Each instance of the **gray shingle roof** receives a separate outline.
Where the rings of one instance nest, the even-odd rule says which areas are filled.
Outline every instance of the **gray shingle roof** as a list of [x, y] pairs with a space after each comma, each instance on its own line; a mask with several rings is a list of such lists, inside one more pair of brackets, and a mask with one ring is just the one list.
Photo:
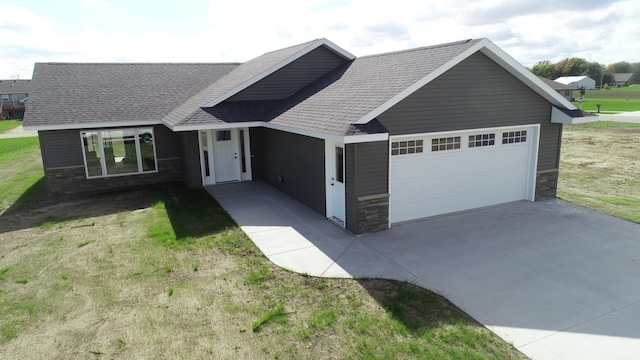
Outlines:
[[126, 122], [159, 121], [169, 112], [237, 67], [239, 64], [191, 64], [139, 63], [135, 64], [91, 63], [36, 63], [24, 120], [24, 126], [54, 126], [66, 125], [70, 127], [95, 124]]
[[[254, 120], [267, 121], [274, 124], [334, 135], [343, 136], [361, 134], [369, 131], [380, 132], [380, 127], [351, 125], [356, 121], [437, 69], [481, 40], [468, 40], [453, 43], [358, 58], [342, 66], [288, 98], [277, 103], [261, 104], [263, 112], [255, 109], [256, 103], [221, 103], [209, 111], [201, 111], [185, 119], [180, 125], [193, 125], [220, 124], [226, 122], [236, 122], [245, 117], [238, 111], [253, 112], [245, 115]], [[234, 114], [231, 109], [235, 109], [239, 112]]]
[[0, 94], [20, 94], [29, 93], [30, 85], [31, 80], [13, 79], [7, 80], [0, 80]]

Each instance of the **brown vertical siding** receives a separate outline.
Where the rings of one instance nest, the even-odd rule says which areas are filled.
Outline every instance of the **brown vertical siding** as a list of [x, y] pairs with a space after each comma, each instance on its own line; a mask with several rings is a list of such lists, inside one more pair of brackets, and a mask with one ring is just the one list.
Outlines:
[[261, 129], [261, 164], [263, 180], [293, 197], [321, 214], [326, 214], [325, 164], [324, 153], [325, 149], [323, 140], [270, 129]]
[[551, 105], [540, 96], [487, 57], [480, 53], [476, 53], [412, 94], [378, 117], [379, 121], [394, 135], [468, 129], [477, 128], [531, 124], [541, 124], [540, 147], [538, 164], [540, 169], [557, 167], [557, 158], [561, 129], [559, 125], [550, 123]]
[[268, 100], [282, 99], [287, 97], [344, 63], [346, 60], [323, 46], [321, 46], [270, 75], [253, 85], [230, 98], [229, 101], [245, 101]]

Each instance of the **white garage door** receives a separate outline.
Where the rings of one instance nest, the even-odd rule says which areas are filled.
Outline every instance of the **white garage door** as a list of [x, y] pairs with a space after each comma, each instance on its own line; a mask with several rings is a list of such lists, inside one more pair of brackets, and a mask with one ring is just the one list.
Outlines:
[[525, 199], [532, 200], [535, 177], [535, 163], [537, 154], [538, 134], [538, 126], [523, 126], [497, 129], [479, 129], [464, 131], [432, 134], [410, 137], [391, 137], [390, 153], [390, 221], [394, 223], [476, 208]]

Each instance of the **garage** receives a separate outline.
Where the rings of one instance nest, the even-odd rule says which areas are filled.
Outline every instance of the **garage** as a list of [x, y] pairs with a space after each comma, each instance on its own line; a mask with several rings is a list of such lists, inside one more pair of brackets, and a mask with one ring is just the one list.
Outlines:
[[406, 136], [394, 136], [390, 138], [390, 222], [395, 223], [488, 206], [520, 200], [533, 200], [534, 196], [537, 150], [539, 139], [539, 125], [530, 125], [500, 128], [489, 128]]

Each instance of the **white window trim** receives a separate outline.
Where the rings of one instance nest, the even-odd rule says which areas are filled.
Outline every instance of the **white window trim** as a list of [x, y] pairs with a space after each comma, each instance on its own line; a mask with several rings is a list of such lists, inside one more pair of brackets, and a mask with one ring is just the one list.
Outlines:
[[[155, 131], [154, 126], [143, 126], [145, 127], [133, 128], [112, 128], [90, 129], [86, 129], [79, 131], [86, 179], [92, 179], [116, 177], [158, 173], [158, 167]], [[107, 172], [102, 134], [103, 131], [131, 131], [132, 129], [134, 133], [138, 170], [137, 172], [113, 174], [107, 174]], [[100, 153], [100, 161], [102, 173], [104, 175], [94, 176], [90, 176], [87, 164], [86, 153], [84, 146], [84, 142], [83, 133], [87, 133], [89, 132], [95, 132], [98, 136], [98, 146]], [[139, 131], [143, 129], [151, 129], [153, 136], [153, 146], [155, 170], [143, 171], [142, 166]]]

